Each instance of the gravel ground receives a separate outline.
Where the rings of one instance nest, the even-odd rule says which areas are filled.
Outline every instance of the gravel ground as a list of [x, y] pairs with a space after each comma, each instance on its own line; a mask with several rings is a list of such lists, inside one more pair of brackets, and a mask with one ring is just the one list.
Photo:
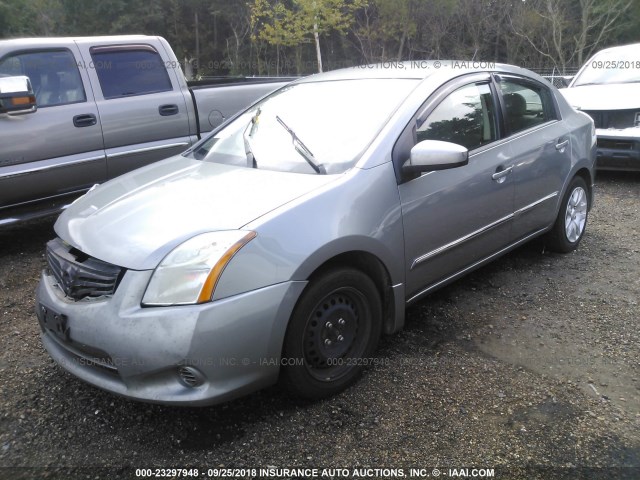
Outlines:
[[[136, 478], [134, 468], [200, 468], [200, 479], [208, 468], [347, 468], [354, 479], [354, 468], [394, 468], [410, 478], [410, 468], [426, 469], [420, 476], [435, 478], [434, 467], [445, 477], [472, 475], [471, 467], [495, 469], [495, 478], [640, 478], [640, 345], [638, 336], [640, 272], [640, 174], [602, 174], [598, 176], [597, 197], [585, 238], [577, 251], [564, 256], [545, 252], [542, 242], [532, 242], [410, 308], [405, 331], [382, 340], [378, 353], [379, 364], [369, 369], [359, 383], [336, 398], [314, 403], [291, 400], [275, 387], [218, 407], [193, 409], [164, 407], [131, 402], [95, 389], [66, 374], [51, 361], [41, 346], [34, 310], [34, 290], [44, 263], [43, 244], [53, 236], [51, 219], [0, 231], [0, 320], [2, 348], [0, 354], [0, 478]], [[273, 478], [314, 477], [314, 472], [279, 472]], [[392, 478], [388, 473], [362, 470], [356, 473]], [[344, 478], [344, 471], [325, 472], [324, 478]]]

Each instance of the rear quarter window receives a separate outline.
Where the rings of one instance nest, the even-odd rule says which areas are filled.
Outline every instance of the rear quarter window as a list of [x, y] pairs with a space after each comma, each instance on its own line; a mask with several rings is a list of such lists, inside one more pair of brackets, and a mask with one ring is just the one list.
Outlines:
[[117, 47], [95, 47], [91, 49], [91, 56], [101, 87], [105, 99], [110, 99], [130, 96], [150, 94], [172, 90], [170, 78], [160, 55], [151, 46], [119, 46]]

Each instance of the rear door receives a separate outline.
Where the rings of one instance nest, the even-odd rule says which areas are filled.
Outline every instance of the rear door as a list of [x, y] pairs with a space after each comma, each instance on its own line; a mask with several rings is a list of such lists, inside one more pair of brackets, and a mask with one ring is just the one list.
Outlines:
[[175, 76], [168, 71], [174, 68], [173, 61], [162, 56], [152, 43], [142, 38], [139, 43], [116, 41], [110, 45], [95, 46], [88, 42], [80, 42], [79, 46], [84, 59], [90, 67], [89, 72], [93, 84], [98, 86], [96, 90], [96, 100], [102, 123], [105, 149], [107, 156], [107, 176], [112, 178], [125, 172], [184, 151], [191, 143], [189, 117], [186, 100]]
[[514, 159], [513, 178], [515, 189], [514, 204], [513, 239], [517, 241], [551, 225], [556, 217], [556, 207], [562, 187], [562, 179], [566, 177], [571, 164], [570, 128], [560, 120], [551, 90], [547, 85], [513, 75], [500, 74], [494, 77], [502, 99], [505, 128], [509, 140], [510, 154]]
[[4, 217], [2, 210], [17, 206], [28, 206], [40, 201], [65, 203], [72, 197], [106, 178], [106, 165], [99, 114], [92, 93], [86, 71], [78, 68], [76, 56], [78, 52], [74, 44], [50, 41], [45, 48], [31, 48], [7, 53], [0, 57], [0, 75], [25, 75], [29, 77], [36, 94], [38, 109], [35, 113], [17, 116], [0, 115], [0, 136], [2, 143], [0, 150], [0, 218]]

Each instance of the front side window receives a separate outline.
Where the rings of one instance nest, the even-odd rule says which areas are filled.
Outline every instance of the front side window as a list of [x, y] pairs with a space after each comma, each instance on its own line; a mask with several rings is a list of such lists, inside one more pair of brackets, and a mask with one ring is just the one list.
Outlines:
[[382, 128], [399, 105], [416, 86], [419, 81], [410, 79], [362, 79], [295, 83], [275, 92], [238, 117], [213, 136], [196, 145], [188, 155], [199, 160], [245, 167], [300, 173], [334, 174], [341, 173], [351, 168]]
[[550, 91], [541, 85], [536, 85], [515, 79], [501, 78], [499, 82], [504, 102], [505, 122], [508, 133], [511, 134], [531, 128], [557, 118]]
[[172, 90], [172, 85], [163, 61], [159, 54], [152, 47], [145, 45], [131, 45], [129, 46], [94, 47], [91, 50], [92, 62], [98, 76], [103, 94], [105, 99], [109, 99], [162, 92]]
[[497, 140], [495, 109], [491, 91], [488, 84], [472, 84], [457, 89], [441, 102], [433, 111], [424, 122], [418, 122], [417, 133], [418, 142], [425, 140], [437, 140], [449, 142], [464, 146], [470, 151]]
[[44, 107], [82, 102], [86, 102], [86, 95], [74, 56], [69, 50], [49, 50], [48, 51], [24, 52], [3, 58], [0, 62], [0, 76], [15, 76], [24, 75], [29, 77], [35, 94], [38, 107]]

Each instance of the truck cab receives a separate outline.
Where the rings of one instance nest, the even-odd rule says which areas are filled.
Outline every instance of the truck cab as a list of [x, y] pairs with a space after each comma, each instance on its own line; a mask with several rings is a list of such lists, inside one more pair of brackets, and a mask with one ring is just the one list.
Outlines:
[[163, 37], [131, 35], [102, 37], [18, 39], [0, 41], [0, 78], [28, 77], [36, 100], [37, 110], [0, 113], [0, 226], [60, 211], [93, 186], [137, 168], [182, 152], [200, 138], [258, 98], [285, 84], [290, 79], [271, 79], [216, 82], [190, 89], [173, 50]]

